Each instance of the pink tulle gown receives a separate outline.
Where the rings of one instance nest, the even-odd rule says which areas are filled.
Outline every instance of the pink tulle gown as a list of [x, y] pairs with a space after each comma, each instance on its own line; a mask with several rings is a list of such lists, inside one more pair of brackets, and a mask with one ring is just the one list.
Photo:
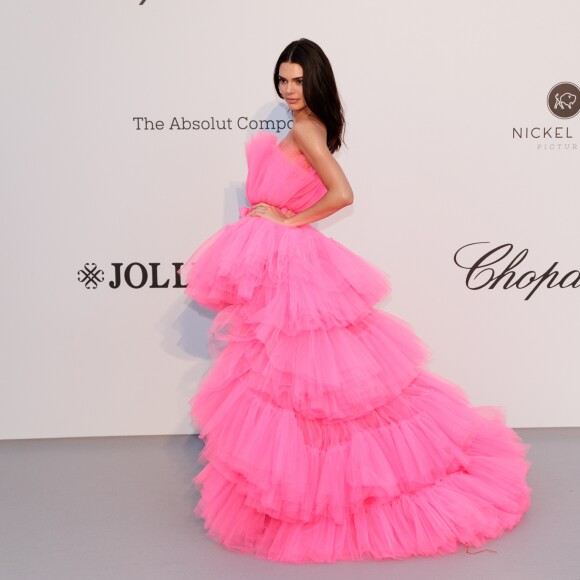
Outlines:
[[[390, 292], [388, 275], [310, 225], [290, 227], [264, 217], [248, 216], [248, 208], [241, 208], [241, 219], [220, 229], [195, 251], [180, 270], [187, 294], [203, 307], [218, 311], [209, 333], [212, 363], [191, 403], [191, 411], [205, 445], [200, 457], [203, 467], [193, 481], [202, 494], [193, 512], [204, 520], [208, 535], [229, 549], [271, 560], [296, 563], [433, 556], [456, 551], [460, 546], [479, 547], [517, 525], [530, 503], [531, 491], [525, 480], [531, 462], [525, 457], [528, 447], [506, 423], [498, 407], [473, 407], [460, 388], [423, 368], [429, 352], [407, 323], [374, 306]], [[248, 168], [246, 194], [251, 205], [261, 201], [299, 213], [317, 202], [327, 190], [302, 153], [279, 145], [274, 134], [259, 130], [246, 145]]]

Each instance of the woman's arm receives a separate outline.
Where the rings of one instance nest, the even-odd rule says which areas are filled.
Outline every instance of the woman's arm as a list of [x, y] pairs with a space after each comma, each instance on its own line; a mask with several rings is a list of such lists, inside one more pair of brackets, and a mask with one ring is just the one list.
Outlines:
[[283, 213], [280, 209], [264, 202], [258, 202], [247, 215], [265, 217], [289, 226], [301, 226], [324, 218], [353, 203], [353, 194], [352, 189], [342, 169], [327, 147], [326, 140], [326, 130], [324, 126], [309, 119], [304, 119], [295, 123], [292, 132], [293, 139], [295, 143], [313, 167], [328, 190], [321, 199], [309, 208], [299, 213], [288, 210]]

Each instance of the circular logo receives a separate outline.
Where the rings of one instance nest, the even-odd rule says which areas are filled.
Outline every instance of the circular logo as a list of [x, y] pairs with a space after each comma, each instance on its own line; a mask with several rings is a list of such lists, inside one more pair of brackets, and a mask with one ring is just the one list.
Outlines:
[[577, 115], [580, 110], [580, 88], [572, 82], [562, 82], [555, 85], [550, 90], [547, 97], [547, 106], [552, 114], [559, 118], [568, 119]]

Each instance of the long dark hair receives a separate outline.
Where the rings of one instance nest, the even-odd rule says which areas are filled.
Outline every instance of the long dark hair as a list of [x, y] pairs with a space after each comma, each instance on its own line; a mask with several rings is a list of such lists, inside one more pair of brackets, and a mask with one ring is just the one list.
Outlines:
[[327, 131], [327, 145], [332, 154], [339, 149], [344, 142], [344, 130], [345, 122], [343, 109], [340, 100], [333, 71], [329, 60], [318, 44], [306, 38], [301, 38], [290, 43], [281, 53], [276, 63], [273, 76], [275, 89], [279, 97], [283, 98], [278, 86], [279, 80], [279, 70], [281, 63], [286, 62], [299, 64], [303, 70], [303, 96], [308, 108], [325, 124]]

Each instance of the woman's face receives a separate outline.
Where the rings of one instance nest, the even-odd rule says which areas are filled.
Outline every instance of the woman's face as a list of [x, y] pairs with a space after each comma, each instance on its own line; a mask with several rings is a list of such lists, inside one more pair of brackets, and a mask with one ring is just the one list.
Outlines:
[[278, 87], [290, 110], [294, 113], [306, 108], [307, 106], [303, 96], [303, 86], [302, 82], [303, 76], [303, 70], [300, 64], [294, 63], [284, 62], [280, 64], [278, 76]]

